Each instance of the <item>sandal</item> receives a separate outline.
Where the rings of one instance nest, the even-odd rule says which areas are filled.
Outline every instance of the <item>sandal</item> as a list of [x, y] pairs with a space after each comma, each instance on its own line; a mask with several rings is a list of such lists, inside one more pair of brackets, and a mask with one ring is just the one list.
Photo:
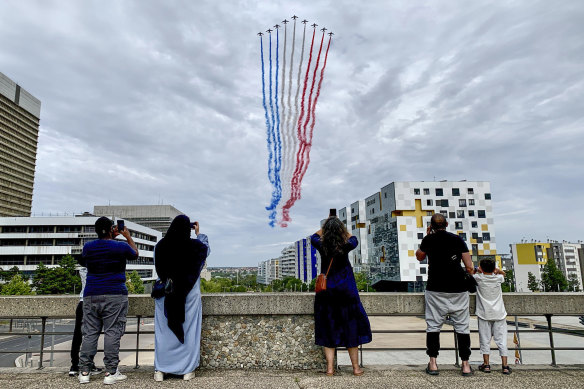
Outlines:
[[491, 372], [491, 368], [489, 364], [485, 364], [483, 363], [477, 368], [481, 371], [485, 373], [489, 373]]
[[327, 376], [333, 376], [335, 373], [334, 369], [333, 372], [330, 373], [326, 371], [322, 372]]
[[511, 366], [502, 366], [502, 374], [506, 375], [510, 375], [512, 370], [510, 367]]
[[472, 376], [474, 373], [471, 366], [470, 371], [471, 372], [464, 372], [462, 366], [461, 369], [461, 375], [464, 377]]
[[429, 362], [425, 370], [426, 374], [430, 375], [435, 376], [439, 375], [439, 371], [438, 369], [434, 370], [431, 370], [429, 364]]

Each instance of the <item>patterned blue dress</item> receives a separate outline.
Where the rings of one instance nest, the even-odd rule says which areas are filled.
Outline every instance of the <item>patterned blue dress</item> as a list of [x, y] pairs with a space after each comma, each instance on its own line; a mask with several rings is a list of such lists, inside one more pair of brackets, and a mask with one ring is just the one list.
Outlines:
[[[357, 237], [351, 236], [343, 249], [343, 255], [335, 257], [327, 278], [327, 289], [315, 295], [314, 311], [315, 323], [315, 341], [316, 345], [332, 348], [341, 347], [354, 347], [371, 342], [372, 338], [369, 320], [360, 300], [352, 268], [348, 258], [348, 253], [358, 246]], [[321, 240], [316, 233], [311, 238], [311, 244], [321, 253], [321, 272], [325, 274], [331, 261], [323, 255]]]

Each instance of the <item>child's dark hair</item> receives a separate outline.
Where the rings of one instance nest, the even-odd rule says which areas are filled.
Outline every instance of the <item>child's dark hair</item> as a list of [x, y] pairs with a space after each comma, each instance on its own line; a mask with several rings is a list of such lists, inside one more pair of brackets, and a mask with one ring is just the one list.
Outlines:
[[480, 266], [483, 272], [490, 273], [494, 272], [496, 265], [495, 261], [492, 259], [488, 258], [486, 259], [482, 259], [480, 262]]

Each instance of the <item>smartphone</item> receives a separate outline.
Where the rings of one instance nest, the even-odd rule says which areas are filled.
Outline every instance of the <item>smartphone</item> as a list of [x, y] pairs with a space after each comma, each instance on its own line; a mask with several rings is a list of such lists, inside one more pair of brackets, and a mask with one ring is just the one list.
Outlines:
[[336, 217], [337, 215], [337, 210], [333, 208], [331, 209], [330, 209], [329, 213], [329, 217]]
[[190, 228], [193, 229], [195, 228], [195, 223], [193, 222], [191, 223], [190, 224]]
[[124, 230], [125, 226], [124, 224], [124, 220], [120, 219], [118, 219], [117, 222], [117, 228], [119, 233], [120, 233]]

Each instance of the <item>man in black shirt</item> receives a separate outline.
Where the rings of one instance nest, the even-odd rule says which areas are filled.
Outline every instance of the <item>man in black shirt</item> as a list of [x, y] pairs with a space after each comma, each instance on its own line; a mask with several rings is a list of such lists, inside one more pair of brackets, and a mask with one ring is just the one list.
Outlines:
[[439, 335], [447, 315], [451, 317], [455, 329], [459, 347], [459, 354], [462, 361], [462, 367], [461, 372], [463, 376], [471, 375], [472, 371], [468, 361], [471, 353], [470, 346], [470, 334], [469, 323], [470, 319], [469, 304], [469, 296], [465, 281], [465, 271], [461, 266], [461, 259], [464, 264], [467, 272], [472, 273], [474, 269], [466, 243], [459, 236], [446, 231], [448, 224], [445, 217], [441, 214], [434, 214], [431, 219], [431, 223], [416, 255], [418, 260], [422, 261], [428, 257], [428, 280], [425, 295], [426, 308], [425, 313], [427, 328], [427, 355], [431, 358], [425, 371], [431, 375], [438, 375], [438, 369], [436, 359], [439, 353], [440, 346]]

